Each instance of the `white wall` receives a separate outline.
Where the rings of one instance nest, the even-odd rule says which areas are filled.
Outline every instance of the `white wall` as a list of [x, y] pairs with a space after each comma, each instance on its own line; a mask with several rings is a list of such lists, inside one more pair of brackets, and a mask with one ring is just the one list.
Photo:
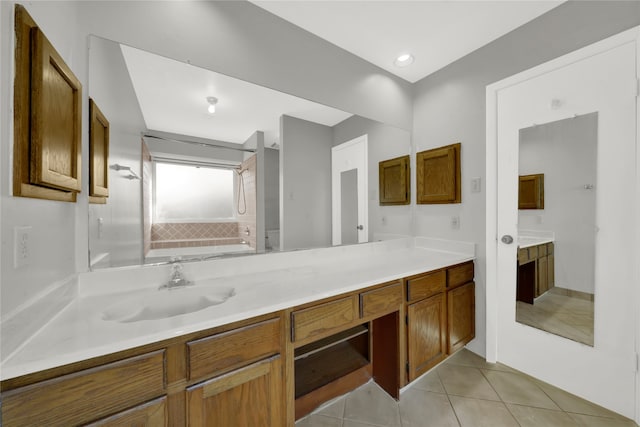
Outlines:
[[[104, 39], [94, 37], [90, 39], [89, 54], [89, 83], [85, 89], [110, 123], [109, 165], [117, 164], [130, 167], [137, 176], [141, 177], [141, 133], [147, 130], [119, 45]], [[89, 209], [89, 244], [90, 256], [94, 257], [101, 253], [109, 253], [112, 267], [142, 263], [142, 189], [141, 180], [126, 180], [127, 172], [109, 169], [109, 196], [106, 204], [90, 204]], [[99, 220], [103, 220], [100, 233]]]
[[327, 126], [284, 115], [280, 119], [280, 192], [281, 196], [280, 215], [280, 250], [289, 250], [331, 246], [331, 149], [333, 142], [332, 128]]
[[[555, 263], [555, 286], [594, 294], [594, 283], [596, 208], [596, 178], [598, 117], [596, 113], [586, 115], [522, 129], [520, 133], [519, 174], [524, 175], [544, 173], [544, 197], [545, 205], [543, 210], [519, 210], [518, 229], [554, 231], [555, 235], [554, 259]], [[588, 184], [595, 186], [590, 190], [583, 188]]]
[[[534, 20], [466, 56], [415, 84], [413, 140], [418, 151], [458, 142], [462, 142], [462, 203], [458, 205], [416, 205], [415, 234], [476, 242], [476, 339], [468, 346], [475, 352], [485, 355], [485, 303], [486, 299], [485, 202], [485, 122], [486, 116], [485, 87], [489, 84], [634, 26], [640, 24], [640, 2], [611, 1], [567, 2]], [[470, 180], [475, 177], [482, 177], [482, 192], [470, 193]], [[452, 230], [450, 224], [451, 216], [460, 216], [460, 230]]]
[[[87, 264], [86, 194], [88, 186], [87, 179], [88, 167], [86, 161], [88, 134], [83, 132], [82, 193], [77, 204], [15, 197], [11, 197], [13, 128], [14, 26], [14, 8], [12, 2], [0, 2], [0, 21], [2, 48], [0, 65], [1, 87], [0, 123], [1, 201], [2, 218], [1, 233], [0, 311], [3, 319], [20, 305], [29, 300], [52, 284], [65, 279], [76, 272], [76, 253], [84, 253], [81, 263]], [[78, 19], [78, 4], [71, 2], [58, 5], [37, 2], [27, 5], [27, 10], [83, 84], [83, 129], [87, 129], [88, 103], [86, 99], [86, 54], [82, 54], [84, 47], [78, 37], [77, 23]], [[15, 226], [32, 226], [32, 231], [29, 240], [31, 264], [18, 269], [13, 269], [13, 230]], [[84, 241], [82, 250], [76, 250], [77, 217], [85, 217], [83, 233]]]
[[266, 148], [265, 151], [265, 230], [278, 230], [280, 226], [279, 219], [279, 151], [274, 149]]
[[389, 234], [412, 235], [412, 215], [413, 209], [412, 205], [392, 206], [379, 206], [379, 162], [409, 154], [411, 153], [411, 133], [399, 128], [354, 115], [333, 127], [333, 146], [338, 145], [362, 135], [368, 134], [368, 141], [369, 209], [369, 241], [373, 241], [377, 234]]

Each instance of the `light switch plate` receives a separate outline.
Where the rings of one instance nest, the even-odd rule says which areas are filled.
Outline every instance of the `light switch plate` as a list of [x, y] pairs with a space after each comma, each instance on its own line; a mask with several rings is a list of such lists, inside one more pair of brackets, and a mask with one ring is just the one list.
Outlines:
[[471, 179], [471, 192], [473, 193], [477, 193], [481, 192], [481, 179], [480, 177], [476, 177]]

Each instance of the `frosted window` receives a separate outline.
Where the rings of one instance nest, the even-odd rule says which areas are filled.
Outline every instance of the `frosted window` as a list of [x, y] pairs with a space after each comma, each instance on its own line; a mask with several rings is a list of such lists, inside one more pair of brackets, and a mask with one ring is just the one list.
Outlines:
[[154, 212], [155, 222], [201, 222], [230, 219], [234, 218], [234, 178], [232, 170], [161, 163], [155, 163], [155, 207]]

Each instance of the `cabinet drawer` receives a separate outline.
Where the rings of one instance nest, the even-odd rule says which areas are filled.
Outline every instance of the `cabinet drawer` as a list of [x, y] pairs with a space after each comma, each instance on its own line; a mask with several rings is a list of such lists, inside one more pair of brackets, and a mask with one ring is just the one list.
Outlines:
[[473, 281], [474, 275], [474, 262], [468, 262], [463, 264], [449, 268], [447, 271], [447, 288], [453, 288], [468, 282]]
[[552, 255], [554, 252], [554, 244], [552, 241], [551, 243], [547, 243], [546, 246], [547, 253], [548, 255]]
[[38, 383], [4, 393], [2, 404], [2, 421], [4, 426], [21, 425], [65, 426], [82, 424], [117, 413], [131, 407], [158, 397], [165, 393], [165, 350], [150, 353]]
[[533, 246], [528, 248], [529, 252], [529, 259], [532, 260], [537, 259], [538, 257], [538, 246]]
[[357, 294], [352, 296], [305, 309], [294, 311], [291, 315], [292, 341], [295, 342], [307, 340], [314, 337], [321, 338], [330, 334], [336, 330], [352, 324], [357, 318], [358, 303]]
[[193, 380], [208, 376], [212, 376], [218, 372], [243, 366], [256, 360], [270, 356], [280, 352], [280, 319], [276, 318], [230, 331], [193, 341], [187, 342], [188, 364], [188, 379]]
[[529, 253], [528, 248], [519, 248], [518, 251], [518, 259], [519, 265], [525, 264], [530, 261], [529, 260]]
[[538, 253], [538, 257], [543, 257], [547, 255], [547, 248], [546, 244], [542, 244], [542, 245], [537, 246]]
[[120, 427], [143, 426], [167, 426], [167, 411], [166, 396], [162, 398], [140, 405], [125, 411], [121, 412], [109, 417], [87, 425], [87, 427]]
[[446, 284], [446, 272], [442, 270], [431, 273], [412, 277], [407, 280], [407, 298], [408, 302], [418, 301], [444, 291]]
[[365, 317], [378, 314], [385, 314], [389, 312], [396, 311], [402, 303], [402, 289], [400, 283], [397, 282], [388, 286], [360, 294], [360, 316]]

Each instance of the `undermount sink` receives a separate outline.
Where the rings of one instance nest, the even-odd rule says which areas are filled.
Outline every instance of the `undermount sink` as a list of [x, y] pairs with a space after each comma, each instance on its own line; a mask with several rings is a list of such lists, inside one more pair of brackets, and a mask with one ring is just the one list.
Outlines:
[[193, 286], [180, 288], [157, 290], [151, 291], [114, 304], [108, 307], [102, 313], [103, 320], [125, 323], [166, 318], [196, 312], [211, 306], [222, 304], [236, 294], [234, 288], [222, 287]]

